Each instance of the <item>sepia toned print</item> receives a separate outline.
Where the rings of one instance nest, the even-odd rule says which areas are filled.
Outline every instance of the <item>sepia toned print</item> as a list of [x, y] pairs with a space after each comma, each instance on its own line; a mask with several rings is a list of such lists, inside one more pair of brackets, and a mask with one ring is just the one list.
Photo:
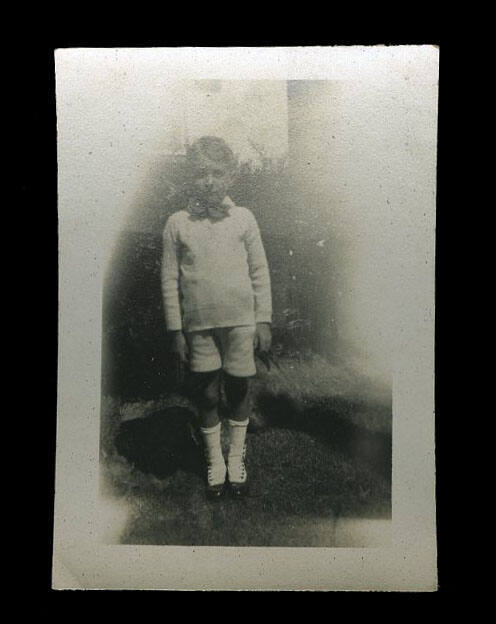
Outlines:
[[[437, 80], [435, 59], [424, 47], [408, 49], [409, 59], [418, 59], [417, 73], [409, 74], [401, 54], [389, 56], [387, 70], [369, 55], [359, 80], [355, 63], [349, 62], [348, 76], [296, 77], [202, 78], [163, 70], [175, 66], [167, 50], [59, 51], [57, 71], [58, 85], [62, 292], [78, 279], [91, 312], [77, 325], [79, 335], [94, 340], [99, 357], [88, 394], [91, 410], [73, 426], [68, 423], [83, 405], [73, 392], [69, 401], [59, 398], [59, 442], [78, 434], [92, 457], [88, 473], [64, 474], [60, 468], [69, 450], [58, 449], [58, 536], [54, 550], [57, 586], [217, 589], [401, 589], [385, 570], [401, 558], [397, 549], [410, 553], [399, 565], [410, 566], [405, 588], [433, 589], [435, 581], [435, 539], [433, 512], [432, 378], [433, 250], [435, 191], [435, 123]], [[85, 549], [69, 537], [76, 507], [64, 493], [70, 480], [86, 482], [79, 490], [91, 509], [91, 535]], [[100, 569], [89, 553], [104, 549], [111, 561], [128, 561], [117, 574], [82, 582], [73, 568]], [[175, 570], [189, 569], [188, 561], [209, 555], [205, 576], [186, 586], [163, 564], [173, 556]], [[223, 580], [214, 571], [236, 551], [254, 562]], [[363, 576], [339, 575], [357, 551], [364, 553], [371, 569]], [[144, 546], [155, 564], [134, 583], [131, 562]], [[318, 574], [302, 580], [290, 575], [300, 557], [313, 562]], [[419, 519], [417, 529], [408, 528], [408, 505], [415, 501]], [[78, 311], [62, 313], [61, 327], [76, 326]], [[61, 389], [75, 383], [61, 358]], [[408, 397], [420, 391], [426, 401], [409, 406]], [[406, 426], [417, 445], [414, 452], [405, 441]], [[424, 534], [422, 549], [415, 551], [414, 535]], [[426, 468], [424, 477], [411, 471], [420, 461]], [[267, 577], [253, 580], [265, 560]], [[290, 549], [283, 563], [279, 549]], [[412, 564], [420, 556], [426, 565]]]
[[[109, 479], [109, 486], [135, 493], [125, 499], [140, 510], [121, 538], [126, 543], [244, 546], [349, 546], [350, 536], [339, 529], [351, 518], [379, 522], [384, 532], [380, 543], [388, 544], [391, 512], [391, 388], [389, 371], [375, 369], [375, 378], [360, 368], [360, 346], [352, 343], [343, 316], [354, 313], [349, 302], [342, 302], [354, 279], [349, 258], [359, 254], [351, 240], [342, 240], [341, 223], [333, 223], [329, 181], [324, 171], [330, 148], [313, 131], [334, 131], [326, 118], [308, 114], [313, 107], [331, 106], [338, 97], [338, 86], [325, 82], [198, 81], [181, 85], [183, 96], [178, 102], [195, 100], [194, 108], [165, 144], [171, 146], [157, 165], [156, 173], [131, 216], [140, 222], [141, 230], [127, 229], [107, 280], [111, 295], [104, 310], [108, 324], [102, 427], [115, 428], [104, 437], [105, 467], [112, 475], [112, 466], [119, 466], [119, 479]], [[253, 357], [253, 342], [258, 331], [269, 332], [268, 344], [255, 350], [258, 374]], [[243, 483], [231, 482], [222, 454], [222, 445], [232, 471], [243, 472]], [[232, 436], [242, 436], [237, 469], [232, 462]], [[377, 541], [375, 536], [357, 535], [355, 546], [366, 546]], [[176, 366], [179, 358], [186, 369], [179, 385]], [[233, 333], [249, 329], [244, 345]], [[123, 421], [120, 413], [133, 407], [133, 417]], [[216, 510], [208, 501], [213, 497], [222, 498]], [[249, 495], [239, 502], [238, 494], [249, 489]], [[239, 457], [245, 445], [246, 462]], [[224, 136], [204, 135], [211, 130]]]

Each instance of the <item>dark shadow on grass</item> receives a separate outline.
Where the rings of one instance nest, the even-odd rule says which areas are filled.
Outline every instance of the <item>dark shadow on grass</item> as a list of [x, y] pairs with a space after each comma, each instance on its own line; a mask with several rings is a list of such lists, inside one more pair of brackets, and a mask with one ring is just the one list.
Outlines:
[[180, 469], [200, 475], [202, 470], [201, 453], [192, 436], [189, 425], [192, 421], [194, 415], [185, 407], [171, 407], [151, 414], [144, 418], [127, 421], [122, 423], [115, 439], [115, 447], [118, 453], [125, 458], [136, 469], [145, 474], [150, 474], [160, 479], [171, 475]]
[[390, 483], [392, 470], [392, 438], [391, 433], [373, 431], [352, 422], [352, 415], [367, 413], [371, 416], [378, 411], [385, 413], [387, 419], [391, 419], [391, 406], [369, 403], [362, 399], [355, 401], [349, 398], [335, 397], [312, 401], [302, 406], [289, 396], [281, 394], [277, 395], [266, 392], [260, 394], [258, 398], [259, 409], [268, 426], [305, 432], [324, 442], [353, 461], [364, 462], [369, 468], [383, 477]]
[[[360, 463], [391, 483], [392, 441], [390, 433], [373, 431], [352, 422], [353, 414], [365, 413], [371, 416], [379, 410], [390, 418], [390, 407], [342, 397], [320, 399], [301, 405], [287, 395], [266, 393], [258, 395], [258, 408], [267, 427], [304, 432], [325, 443], [331, 449], [343, 455], [354, 463]], [[186, 407], [171, 407], [153, 413], [144, 418], [122, 422], [115, 438], [115, 448], [134, 468], [145, 474], [150, 474], [160, 479], [171, 475], [180, 470], [202, 476], [203, 462], [200, 448], [192, 435], [190, 425], [194, 423], [194, 415]]]

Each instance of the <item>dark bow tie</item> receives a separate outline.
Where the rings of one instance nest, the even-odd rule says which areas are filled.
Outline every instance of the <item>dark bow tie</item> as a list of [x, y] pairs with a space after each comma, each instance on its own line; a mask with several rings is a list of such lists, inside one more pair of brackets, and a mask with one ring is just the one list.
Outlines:
[[209, 217], [215, 219], [221, 219], [227, 216], [229, 211], [230, 205], [225, 201], [220, 204], [216, 206], [205, 206], [196, 201], [192, 200], [189, 204], [188, 209], [191, 214], [197, 217], [201, 218], [205, 218]]

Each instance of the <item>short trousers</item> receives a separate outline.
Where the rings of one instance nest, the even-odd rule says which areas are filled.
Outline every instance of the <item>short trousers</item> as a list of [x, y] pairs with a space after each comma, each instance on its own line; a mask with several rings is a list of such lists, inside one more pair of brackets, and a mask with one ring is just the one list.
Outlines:
[[254, 344], [255, 326], [235, 326], [187, 332], [186, 336], [189, 348], [189, 358], [190, 370], [194, 372], [208, 372], [221, 369], [233, 376], [242, 377], [248, 377], [256, 375], [256, 369], [254, 357]]

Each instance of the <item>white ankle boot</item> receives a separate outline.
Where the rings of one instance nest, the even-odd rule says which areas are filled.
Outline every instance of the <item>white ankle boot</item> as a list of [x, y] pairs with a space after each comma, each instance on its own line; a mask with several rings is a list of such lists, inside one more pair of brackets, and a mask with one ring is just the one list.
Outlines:
[[246, 487], [248, 477], [245, 463], [246, 447], [246, 434], [248, 423], [248, 419], [244, 421], [236, 421], [229, 418], [228, 422], [230, 434], [230, 443], [228, 459], [228, 465], [227, 469], [229, 482], [234, 492], [239, 493]]
[[221, 425], [219, 422], [216, 426], [209, 428], [201, 428], [204, 444], [205, 456], [207, 468], [207, 493], [209, 497], [216, 498], [221, 496], [223, 492], [226, 475], [226, 465], [222, 453], [220, 437]]
[[208, 486], [211, 487], [219, 486], [224, 484], [226, 476], [226, 466], [224, 462], [210, 463], [209, 464], [207, 460], [207, 478]]
[[243, 449], [242, 455], [238, 456], [234, 456], [230, 455], [228, 459], [228, 467], [227, 467], [229, 482], [232, 484], [244, 484], [247, 480], [247, 472], [245, 463], [246, 445]]

